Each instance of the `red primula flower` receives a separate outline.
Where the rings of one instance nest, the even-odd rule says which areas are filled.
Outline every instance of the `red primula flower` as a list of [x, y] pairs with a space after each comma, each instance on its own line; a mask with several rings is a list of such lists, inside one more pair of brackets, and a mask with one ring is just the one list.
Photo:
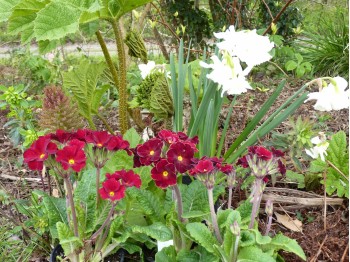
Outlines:
[[220, 164], [217, 164], [217, 168], [223, 173], [227, 175], [229, 175], [233, 170], [233, 166], [229, 164], [224, 165]]
[[94, 131], [87, 129], [81, 129], [77, 130], [74, 134], [74, 138], [84, 142], [87, 142], [86, 137], [90, 136], [90, 134]]
[[98, 148], [102, 148], [107, 146], [109, 142], [112, 137], [107, 131], [92, 131], [88, 133], [86, 133], [86, 140], [87, 142], [92, 144], [96, 147]]
[[196, 164], [192, 170], [197, 174], [205, 174], [209, 173], [214, 170], [214, 166], [212, 162], [208, 159], [203, 159], [199, 160], [197, 164]]
[[112, 174], [106, 174], [106, 178], [109, 179], [121, 180], [122, 185], [129, 187], [136, 186], [134, 187], [140, 188], [141, 184], [141, 180], [139, 175], [134, 173], [132, 170], [127, 171], [125, 170], [119, 170]]
[[63, 130], [56, 130], [56, 133], [54, 134], [50, 134], [52, 140], [58, 141], [59, 143], [64, 144], [65, 144], [74, 137], [75, 134], [71, 133], [72, 132], [67, 132]]
[[284, 157], [284, 155], [285, 155], [283, 151], [276, 149], [273, 147], [271, 147], [271, 150], [274, 156], [277, 157]]
[[240, 165], [244, 168], [248, 168], [249, 166], [247, 159], [247, 155], [244, 156], [239, 159], [238, 160], [236, 164], [239, 165]]
[[281, 160], [278, 160], [278, 169], [281, 174], [284, 175], [286, 174], [286, 167]]
[[194, 151], [192, 147], [188, 144], [186, 144], [182, 142], [177, 142], [175, 143], [170, 145], [170, 147], [167, 153], [167, 159], [169, 162], [174, 164], [177, 171], [181, 173], [184, 173], [189, 170], [192, 166], [192, 164], [191, 159], [192, 159], [194, 155]]
[[102, 183], [102, 188], [99, 189], [99, 193], [102, 199], [109, 199], [113, 201], [122, 199], [125, 195], [125, 191], [126, 189], [124, 185], [123, 185], [118, 181], [114, 179], [108, 179]]
[[169, 145], [174, 143], [178, 141], [179, 139], [178, 135], [175, 133], [169, 130], [162, 130], [158, 133], [158, 137], [168, 144]]
[[24, 157], [24, 162], [26, 162], [31, 170], [42, 170], [43, 166], [43, 162], [48, 158], [48, 155], [56, 153], [58, 149], [56, 144], [51, 142], [50, 137], [48, 136], [41, 136], [32, 144], [30, 148], [25, 151], [23, 155]]
[[175, 185], [177, 183], [176, 176], [175, 166], [171, 163], [170, 163], [165, 159], [161, 159], [155, 166], [151, 171], [151, 176], [157, 186], [164, 189], [166, 187]]
[[140, 146], [137, 147], [137, 153], [139, 157], [139, 159], [142, 165], [150, 165], [150, 164], [159, 160], [162, 151], [163, 143], [160, 139], [156, 138], [152, 138]]
[[83, 141], [76, 139], [71, 139], [73, 140], [69, 141], [68, 145], [71, 146], [76, 146], [81, 149], [83, 149], [85, 147], [85, 143]]
[[261, 146], [257, 146], [256, 148], [255, 146], [255, 153], [258, 157], [259, 158], [266, 161], [270, 160], [273, 156], [272, 152]]
[[127, 155], [131, 155], [132, 153], [129, 148], [130, 145], [128, 141], [124, 140], [121, 136], [112, 136], [107, 145], [106, 146], [107, 149], [111, 151], [124, 150], [129, 154]]
[[63, 149], [58, 151], [56, 155], [56, 161], [61, 163], [62, 166], [64, 170], [69, 170], [67, 169], [72, 168], [74, 171], [79, 172], [85, 167], [86, 161], [86, 156], [84, 152], [80, 146], [76, 145], [68, 145], [70, 146], [65, 146]]

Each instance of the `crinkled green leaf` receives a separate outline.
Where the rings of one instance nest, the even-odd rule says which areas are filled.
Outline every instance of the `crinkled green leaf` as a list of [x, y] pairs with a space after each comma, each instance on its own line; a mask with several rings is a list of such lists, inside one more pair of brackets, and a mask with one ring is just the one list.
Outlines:
[[118, 170], [125, 169], [132, 169], [133, 167], [133, 157], [128, 155], [124, 150], [122, 150], [114, 153], [105, 164], [103, 168], [101, 170], [101, 174], [109, 173], [113, 173]]
[[100, 5], [100, 1], [98, 0], [60, 0], [60, 2], [68, 4], [82, 11], [93, 12], [95, 12], [101, 9], [102, 7], [102, 5]]
[[58, 237], [60, 241], [60, 244], [62, 247], [66, 256], [68, 256], [78, 249], [79, 248], [83, 246], [83, 244], [81, 240], [77, 237], [75, 237], [73, 233], [69, 227], [64, 223], [58, 221], [57, 226]]
[[245, 230], [241, 232], [240, 241], [240, 246], [242, 247], [251, 246], [255, 244], [255, 237], [254, 233], [248, 230]]
[[20, 0], [0, 0], [0, 22], [6, 21], [11, 15], [12, 11], [14, 7], [14, 6], [20, 2]]
[[152, 1], [153, 0], [103, 0], [104, 6], [108, 8], [109, 14], [113, 17], [117, 19], [136, 8], [145, 4]]
[[214, 236], [212, 232], [208, 229], [208, 227], [201, 223], [197, 222], [193, 223], [186, 224], [186, 228], [192, 238], [200, 245], [204, 247], [207, 251], [215, 254], [215, 251], [213, 247], [214, 244], [219, 245], [219, 244], [217, 240]]
[[276, 260], [272, 257], [269, 255], [265, 253], [259, 248], [256, 246], [247, 246], [249, 247], [244, 247], [239, 250], [239, 253], [237, 258], [237, 262], [263, 262], [275, 262]]
[[306, 257], [304, 252], [297, 242], [293, 239], [291, 239], [281, 233], [280, 233], [273, 237], [271, 242], [263, 247], [265, 249], [263, 250], [272, 249], [276, 251], [283, 250], [284, 250], [288, 252], [291, 252], [297, 255], [304, 260], [306, 260]]
[[66, 206], [66, 200], [62, 198], [57, 198], [49, 196], [45, 194], [43, 197], [43, 203], [47, 211], [48, 216], [49, 220], [49, 225], [50, 233], [53, 239], [58, 238], [57, 228], [56, 227], [56, 223], [59, 222], [67, 223]]
[[51, 41], [47, 40], [43, 41], [38, 41], [38, 45], [40, 54], [44, 54], [49, 52], [56, 48], [60, 43], [60, 41], [56, 40]]
[[162, 250], [156, 253], [155, 260], [157, 262], [175, 262], [176, 260], [176, 255], [177, 257], [176, 251], [174, 247], [175, 246], [169, 246], [162, 249]]
[[141, 137], [138, 133], [134, 128], [131, 128], [127, 130], [123, 136], [123, 138], [129, 142], [131, 148], [135, 148], [140, 142], [141, 141]]
[[246, 223], [246, 222], [250, 221], [252, 207], [252, 203], [249, 202], [249, 200], [247, 200], [240, 204], [240, 206], [235, 210], [239, 212], [241, 217], [242, 223]]
[[159, 241], [167, 241], [172, 239], [173, 237], [171, 230], [168, 227], [161, 223], [157, 222], [154, 223], [148, 226], [141, 226], [135, 225], [131, 227], [132, 232], [137, 233], [141, 233], [145, 234], [150, 237]]
[[297, 182], [298, 188], [305, 188], [305, 178], [303, 174], [301, 174], [294, 172], [290, 170], [287, 170], [286, 174], [286, 178], [291, 181], [296, 182]]
[[76, 32], [79, 28], [79, 18], [81, 14], [80, 10], [64, 2], [54, 1], [47, 5], [37, 13], [37, 16], [34, 22], [34, 30], [35, 36], [37, 40], [53, 40], [62, 38], [67, 35]]

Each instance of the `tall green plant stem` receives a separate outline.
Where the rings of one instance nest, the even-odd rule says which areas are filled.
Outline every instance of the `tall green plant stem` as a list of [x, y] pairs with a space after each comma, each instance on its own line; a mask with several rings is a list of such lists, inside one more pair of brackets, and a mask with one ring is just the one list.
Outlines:
[[71, 183], [67, 174], [64, 178], [64, 182], [66, 186], [67, 191], [67, 195], [71, 210], [72, 214], [72, 218], [74, 230], [74, 233], [75, 237], [79, 237], [78, 226], [77, 219], [74, 202], [73, 196]]
[[121, 133], [123, 134], [127, 131], [128, 127], [127, 108], [127, 96], [126, 73], [126, 57], [125, 52], [124, 45], [120, 28], [116, 20], [112, 19], [107, 20], [111, 23], [115, 37], [116, 41], [118, 55], [119, 69], [119, 77], [120, 75], [119, 82], [119, 117]]
[[173, 188], [175, 195], [177, 206], [178, 213], [178, 217], [180, 221], [184, 222], [184, 219], [182, 218], [183, 210], [182, 200], [181, 193], [177, 184], [173, 186]]
[[98, 114], [96, 114], [98, 118], [102, 121], [108, 131], [111, 135], [115, 135], [115, 134], [113, 130], [109, 124], [108, 123], [106, 119], [101, 115], [97, 113]]
[[116, 208], [117, 203], [118, 202], [114, 201], [110, 210], [108, 214], [106, 219], [99, 229], [91, 236], [91, 240], [93, 240], [94, 241], [100, 234], [106, 226], [107, 226], [111, 219], [114, 212], [115, 206]]
[[210, 211], [211, 215], [212, 223], [217, 240], [221, 243], [223, 242], [219, 229], [218, 222], [217, 223], [217, 218], [214, 207], [213, 192], [213, 188], [208, 188], [208, 196]]
[[256, 178], [255, 185], [255, 190], [253, 198], [253, 205], [252, 209], [251, 220], [249, 225], [249, 229], [252, 229], [254, 226], [255, 218], [258, 212], [259, 206], [260, 206], [261, 192], [261, 185], [262, 179], [258, 178]]
[[232, 189], [234, 188], [230, 187], [229, 186], [229, 190], [228, 205], [229, 210], [230, 209], [232, 204]]
[[101, 166], [97, 165], [96, 170], [96, 208], [98, 207], [100, 200], [99, 190], [100, 178], [100, 167]]

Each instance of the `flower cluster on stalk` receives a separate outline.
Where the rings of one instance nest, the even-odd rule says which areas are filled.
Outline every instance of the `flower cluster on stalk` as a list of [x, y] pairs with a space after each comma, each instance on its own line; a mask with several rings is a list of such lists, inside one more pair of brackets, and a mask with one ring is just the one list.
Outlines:
[[255, 177], [263, 179], [265, 183], [268, 181], [267, 176], [272, 175], [279, 173], [283, 175], [286, 173], [286, 168], [282, 161], [284, 156], [283, 152], [272, 147], [271, 151], [261, 146], [252, 146], [248, 148], [248, 153], [237, 161], [237, 164], [245, 168], [249, 167], [252, 173]]
[[[95, 131], [86, 129], [82, 129], [75, 132], [67, 132], [62, 130], [58, 130], [54, 133], [39, 137], [24, 153], [24, 161], [31, 170], [43, 170], [45, 160], [50, 168], [54, 168], [62, 177], [68, 176], [72, 172], [79, 172], [83, 170], [86, 165], [87, 158], [90, 157], [96, 168], [100, 168], [108, 159], [107, 153], [111, 151], [125, 150], [129, 155], [132, 153], [129, 147], [129, 142], [125, 140], [120, 136], [110, 134], [106, 131]], [[99, 192], [102, 199], [116, 200], [121, 199], [124, 195], [126, 187], [134, 186], [139, 188], [141, 184], [141, 180], [139, 176], [131, 171], [120, 170], [111, 175], [107, 173], [107, 180], [103, 182], [102, 187]], [[86, 148], [87, 144], [92, 147], [92, 154], [88, 156], [89, 152]]]

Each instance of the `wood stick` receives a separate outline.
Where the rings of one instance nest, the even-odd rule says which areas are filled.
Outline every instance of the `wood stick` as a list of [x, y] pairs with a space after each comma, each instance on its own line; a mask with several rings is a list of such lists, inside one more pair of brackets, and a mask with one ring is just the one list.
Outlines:
[[[316, 197], [309, 198], [305, 198], [288, 196], [284, 196], [273, 194], [264, 194], [262, 198], [262, 199], [266, 201], [269, 199], [276, 203], [293, 204], [297, 204], [302, 205], [308, 207], [318, 206], [322, 206], [324, 203], [324, 198], [322, 197], [314, 198]], [[344, 199], [340, 198], [326, 198], [328, 205], [342, 205]]]
[[349, 243], [348, 243], [344, 252], [341, 259], [341, 262], [344, 262], [347, 252], [349, 248]]
[[310, 261], [311, 262], [316, 262], [317, 259], [321, 252], [321, 250], [325, 242], [328, 237], [328, 235], [326, 235], [319, 248], [316, 254]]
[[40, 183], [41, 181], [41, 179], [40, 178], [36, 178], [24, 177], [26, 178], [14, 176], [4, 174], [0, 174], [0, 178], [2, 178], [15, 181], [24, 180], [31, 182]]

